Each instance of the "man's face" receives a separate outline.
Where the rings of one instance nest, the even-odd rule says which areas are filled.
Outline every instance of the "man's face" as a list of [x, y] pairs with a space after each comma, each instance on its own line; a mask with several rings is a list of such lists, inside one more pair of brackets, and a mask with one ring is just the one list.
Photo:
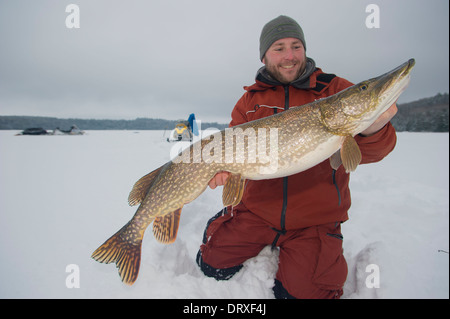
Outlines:
[[299, 77], [304, 71], [306, 64], [306, 58], [304, 46], [300, 40], [295, 38], [284, 38], [273, 43], [266, 52], [262, 62], [266, 65], [266, 68], [270, 74], [280, 82], [284, 84], [290, 83]]

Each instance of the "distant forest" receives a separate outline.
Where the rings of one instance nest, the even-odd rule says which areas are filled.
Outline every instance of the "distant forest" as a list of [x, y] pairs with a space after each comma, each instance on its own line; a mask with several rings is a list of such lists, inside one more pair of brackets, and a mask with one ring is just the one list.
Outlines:
[[[88, 119], [63, 119], [51, 117], [19, 116], [0, 116], [0, 130], [23, 130], [27, 128], [42, 128], [46, 130], [52, 130], [56, 128], [67, 130], [72, 126], [75, 125], [82, 130], [158, 130], [173, 129], [179, 121], [172, 120], [145, 118], [139, 118], [132, 120], [110, 120]], [[449, 93], [437, 94], [436, 96], [398, 105], [398, 114], [393, 118], [392, 123], [397, 131], [422, 132], [449, 132]], [[210, 123], [206, 123], [202, 122], [202, 127], [207, 128], [211, 127], [222, 129], [228, 126], [228, 124]]]
[[[83, 130], [163, 130], [167, 129], [170, 130], [174, 129], [175, 125], [181, 121], [186, 121], [184, 120], [172, 120], [145, 118], [139, 118], [132, 120], [117, 120], [95, 119], [63, 119], [51, 117], [21, 116], [0, 116], [0, 130], [23, 130], [27, 128], [42, 128], [46, 130], [51, 130], [58, 128], [65, 130], [69, 129], [74, 125]], [[202, 128], [213, 128], [222, 129], [228, 126], [228, 124], [219, 124], [215, 122], [206, 123], [202, 122]]]
[[449, 132], [449, 93], [437, 94], [436, 96], [398, 105], [398, 112], [395, 117], [391, 121], [397, 131], [422, 132]]

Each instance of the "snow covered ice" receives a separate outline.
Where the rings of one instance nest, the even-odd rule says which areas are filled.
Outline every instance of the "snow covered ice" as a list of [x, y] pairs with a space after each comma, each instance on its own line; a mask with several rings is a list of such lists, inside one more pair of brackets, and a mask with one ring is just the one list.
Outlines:
[[[132, 287], [122, 284], [115, 265], [100, 264], [89, 257], [93, 251], [127, 222], [134, 214], [136, 207], [128, 207], [127, 200], [129, 192], [139, 178], [168, 161], [173, 144], [167, 143], [162, 131], [89, 131], [83, 136], [14, 136], [15, 131], [0, 131], [0, 265], [0, 298], [273, 298], [272, 287], [278, 260], [277, 252], [267, 247], [256, 257], [247, 261], [241, 271], [228, 281], [219, 282], [202, 274], [195, 262], [206, 222], [221, 209], [221, 189], [207, 190], [196, 200], [183, 208], [177, 241], [170, 246], [157, 243], [149, 230], [144, 237], [140, 275]], [[352, 206], [349, 213], [350, 218], [342, 227], [344, 238], [344, 251], [349, 267], [343, 298], [449, 298], [449, 133], [399, 133], [396, 149], [380, 163], [359, 166], [351, 176]], [[79, 288], [68, 288], [67, 282], [73, 275], [79, 275]], [[378, 269], [378, 288], [369, 280]], [[76, 265], [79, 272], [72, 271], [67, 265]]]

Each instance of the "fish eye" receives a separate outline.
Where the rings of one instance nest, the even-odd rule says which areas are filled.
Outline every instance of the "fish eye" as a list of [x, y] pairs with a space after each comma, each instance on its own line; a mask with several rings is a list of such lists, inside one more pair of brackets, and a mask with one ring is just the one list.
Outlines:
[[364, 91], [365, 90], [369, 87], [365, 84], [361, 84], [359, 88], [360, 88], [360, 90]]

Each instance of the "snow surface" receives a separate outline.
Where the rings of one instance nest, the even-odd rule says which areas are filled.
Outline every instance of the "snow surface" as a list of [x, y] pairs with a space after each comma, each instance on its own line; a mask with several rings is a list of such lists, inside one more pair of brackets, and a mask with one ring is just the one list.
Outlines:
[[[14, 136], [15, 131], [0, 131], [0, 298], [273, 298], [272, 287], [277, 265], [277, 253], [266, 248], [256, 257], [246, 262], [243, 269], [229, 281], [219, 282], [202, 274], [194, 262], [207, 220], [221, 209], [221, 191], [207, 189], [198, 199], [184, 207], [177, 241], [170, 246], [157, 243], [149, 230], [144, 238], [142, 259], [139, 278], [133, 286], [126, 286], [120, 280], [115, 265], [100, 264], [89, 257], [92, 252], [131, 218], [137, 208], [127, 206], [128, 193], [137, 179], [168, 161], [172, 144], [166, 143], [163, 131], [89, 131], [83, 136]], [[343, 298], [449, 298], [449, 133], [399, 133], [397, 147], [386, 159], [379, 163], [359, 166], [350, 178], [353, 203], [350, 212], [350, 220], [343, 224], [344, 252], [350, 268]], [[374, 263], [379, 269], [379, 288], [367, 288], [366, 281], [374, 272], [366, 267]], [[76, 283], [70, 279], [79, 274], [79, 288], [68, 288], [65, 282]], [[66, 266], [76, 264], [79, 272]]]

